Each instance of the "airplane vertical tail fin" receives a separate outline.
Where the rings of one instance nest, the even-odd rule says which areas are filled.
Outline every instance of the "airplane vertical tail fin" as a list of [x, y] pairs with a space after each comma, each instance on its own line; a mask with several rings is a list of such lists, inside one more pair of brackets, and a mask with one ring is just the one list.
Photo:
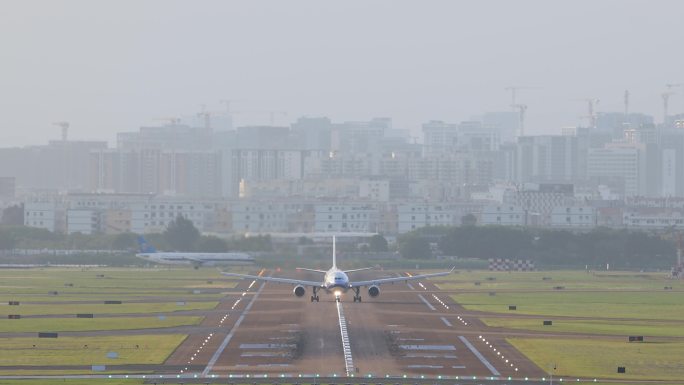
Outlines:
[[150, 244], [145, 240], [143, 236], [139, 236], [137, 240], [138, 241], [139, 249], [140, 253], [155, 253], [157, 250]]
[[337, 268], [336, 263], [336, 238], [337, 237], [333, 236], [333, 254], [332, 252], [333, 261], [332, 266], [333, 268]]

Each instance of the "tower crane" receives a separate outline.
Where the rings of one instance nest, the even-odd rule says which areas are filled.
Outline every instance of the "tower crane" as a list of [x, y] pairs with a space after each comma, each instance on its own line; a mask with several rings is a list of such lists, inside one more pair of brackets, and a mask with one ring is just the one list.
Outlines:
[[585, 98], [583, 99], [575, 99], [575, 101], [582, 101], [587, 103], [587, 109], [588, 115], [584, 117], [588, 118], [590, 128], [596, 128], [597, 122], [597, 117], [595, 112], [596, 106], [600, 103], [600, 99], [596, 98]]
[[64, 121], [60, 121], [58, 122], [53, 122], [52, 124], [60, 127], [61, 129], [61, 135], [62, 141], [66, 142], [68, 138], [68, 130], [70, 125], [69, 122]]
[[684, 87], [684, 83], [667, 83], [666, 86], [669, 92], [670, 91], [672, 90], [672, 88], [680, 87]]
[[242, 102], [244, 100], [238, 99], [224, 99], [220, 100], [220, 103], [225, 105], [226, 109], [226, 113], [230, 114], [234, 111], [231, 110], [231, 104], [238, 102]]
[[525, 117], [526, 111], [528, 107], [526, 104], [514, 104], [510, 107], [517, 109], [519, 114], [520, 136], [524, 136], [525, 132], [524, 131], [524, 127]]
[[511, 93], [511, 106], [513, 106], [517, 105], [517, 98], [516, 100], [518, 90], [538, 89], [538, 87], [520, 86], [509, 86], [504, 88], [506, 91], [510, 91]]
[[669, 84], [666, 84], [667, 89], [671, 92], [673, 88], [682, 88], [683, 92], [684, 90], [684, 83], [668, 83]]
[[663, 112], [664, 114], [663, 119], [663, 123], [666, 123], [668, 115], [669, 100], [670, 96], [674, 95], [676, 93], [671, 91], [666, 91], [668, 92], [663, 92], [661, 95], [663, 102]]

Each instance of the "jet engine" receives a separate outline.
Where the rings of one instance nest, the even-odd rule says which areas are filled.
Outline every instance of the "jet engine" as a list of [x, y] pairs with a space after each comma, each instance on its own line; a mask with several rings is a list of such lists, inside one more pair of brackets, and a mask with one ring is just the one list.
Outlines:
[[297, 297], [301, 297], [305, 295], [305, 287], [301, 285], [299, 285], [294, 288], [293, 292]]
[[370, 297], [377, 297], [380, 293], [380, 289], [378, 286], [374, 285], [373, 285], [368, 288], [368, 293]]

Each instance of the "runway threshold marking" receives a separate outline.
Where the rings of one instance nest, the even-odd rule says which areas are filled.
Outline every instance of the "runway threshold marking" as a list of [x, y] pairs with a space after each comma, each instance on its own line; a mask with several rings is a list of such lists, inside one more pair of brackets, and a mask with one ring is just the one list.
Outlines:
[[233, 337], [235, 332], [242, 322], [263, 289], [266, 283], [264, 281], [261, 285], [245, 308], [244, 310], [232, 328], [229, 334], [225, 338], [219, 347], [209, 361], [206, 367], [202, 373], [202, 377], [206, 377], [213, 368], [216, 363], [218, 359], [225, 349]]
[[351, 351], [350, 343], [348, 335], [346, 319], [344, 315], [343, 308], [341, 302], [336, 302], [339, 322], [341, 336], [344, 356], [345, 360], [345, 367], [347, 376], [351, 376], [354, 372], [354, 366]]
[[473, 346], [463, 335], [458, 337], [468, 348], [480, 361], [483, 365], [487, 367], [494, 376], [499, 376], [500, 374], [496, 368]]
[[436, 309], [433, 305], [428, 302], [421, 294], [418, 294], [418, 297], [427, 305], [429, 309], [435, 311]]

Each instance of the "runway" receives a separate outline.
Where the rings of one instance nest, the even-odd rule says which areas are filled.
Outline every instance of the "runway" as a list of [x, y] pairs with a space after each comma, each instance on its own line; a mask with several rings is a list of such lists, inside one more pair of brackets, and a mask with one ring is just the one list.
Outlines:
[[[202, 331], [190, 335], [165, 364], [172, 367], [183, 367], [181, 373], [199, 373], [204, 377], [212, 375], [224, 376], [229, 374], [287, 376], [309, 375], [332, 376], [399, 376], [403, 375], [504, 377], [542, 377], [544, 373], [515, 350], [500, 336], [488, 336], [484, 325], [472, 317], [462, 315], [464, 310], [428, 282], [399, 283], [382, 286], [380, 295], [374, 299], [363, 292], [363, 303], [353, 303], [351, 292], [342, 295], [340, 306], [346, 322], [341, 326], [335, 296], [320, 293], [320, 302], [311, 302], [308, 293], [300, 299], [293, 295], [291, 285], [268, 283], [263, 285], [246, 280], [239, 283], [236, 295], [228, 295], [219, 305], [226, 313], [214, 312], [204, 321]], [[312, 273], [294, 272], [286, 276], [312, 280], [321, 278]], [[363, 279], [384, 274], [380, 272], [360, 272], [352, 279]], [[341, 334], [341, 329], [346, 330], [346, 340]], [[213, 327], [216, 331], [211, 334], [205, 334]], [[349, 367], [349, 358], [353, 359], [353, 367]], [[349, 351], [345, 354], [345, 342]]]
[[[323, 377], [421, 378], [455, 377], [498, 378], [542, 378], [546, 374], [504, 341], [509, 334], [488, 328], [477, 319], [477, 314], [465, 311], [429, 281], [416, 281], [382, 285], [380, 296], [373, 298], [362, 290], [363, 303], [352, 302], [353, 292], [343, 294], [339, 305], [332, 294], [319, 293], [320, 302], [310, 302], [310, 287], [301, 299], [293, 295], [293, 285], [240, 280], [234, 289], [223, 290], [217, 306], [211, 309], [182, 311], [174, 313], [205, 317], [200, 324], [154, 329], [65, 332], [59, 335], [70, 336], [144, 335], [187, 334], [186, 338], [162, 364], [108, 364], [106, 370], [135, 375], [141, 373], [169, 378], [227, 378], [231, 376], [308, 377]], [[261, 274], [318, 281], [321, 275], [309, 272], [279, 272], [265, 271]], [[350, 274], [353, 281], [385, 276], [397, 276], [396, 272], [365, 271]], [[2, 366], [3, 370], [55, 370], [55, 367], [37, 364], [26, 366]], [[90, 365], [60, 366], [60, 370], [89, 371]], [[34, 333], [0, 333], [8, 337], [28, 337]]]

